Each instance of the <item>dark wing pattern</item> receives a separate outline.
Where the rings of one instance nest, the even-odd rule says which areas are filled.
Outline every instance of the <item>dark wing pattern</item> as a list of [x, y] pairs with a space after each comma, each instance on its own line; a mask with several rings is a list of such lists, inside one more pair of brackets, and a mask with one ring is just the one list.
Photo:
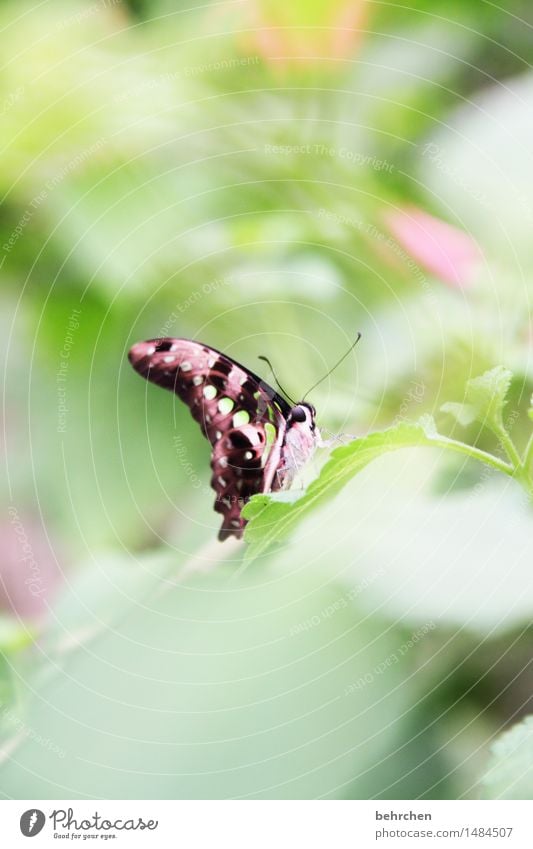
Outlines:
[[279, 488], [278, 473], [290, 408], [284, 399], [256, 375], [219, 351], [198, 342], [177, 338], [161, 338], [139, 343], [130, 348], [129, 358], [134, 369], [148, 380], [174, 392], [185, 402], [212, 446], [211, 467], [213, 472], [211, 484], [216, 493], [215, 510], [223, 515], [223, 522], [218, 538], [223, 540], [232, 535], [241, 539], [246, 522], [241, 516], [242, 505], [254, 494]]

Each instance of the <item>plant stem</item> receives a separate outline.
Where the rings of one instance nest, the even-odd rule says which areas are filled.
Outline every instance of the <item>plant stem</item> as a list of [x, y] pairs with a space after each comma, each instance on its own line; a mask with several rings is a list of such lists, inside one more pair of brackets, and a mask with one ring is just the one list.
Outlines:
[[501, 446], [509, 458], [513, 466], [518, 470], [523, 468], [522, 460], [509, 434], [503, 425], [494, 424], [491, 428], [499, 440]]
[[513, 465], [502, 460], [489, 453], [470, 445], [445, 437], [438, 437], [432, 439], [429, 444], [439, 445], [444, 448], [448, 448], [464, 455], [469, 456], [487, 465], [489, 465], [501, 472], [510, 476], [514, 476], [516, 470]]
[[530, 437], [525, 450], [523, 459], [522, 464], [525, 471], [528, 476], [531, 474], [530, 470], [533, 463], [533, 432]]
[[503, 425], [497, 425], [492, 427], [493, 431], [498, 438], [501, 446], [511, 461], [514, 468], [512, 474], [521, 484], [533, 499], [533, 481], [530, 474], [530, 468], [533, 457], [533, 434], [530, 438], [523, 458], [521, 457], [512, 440], [509, 434]]

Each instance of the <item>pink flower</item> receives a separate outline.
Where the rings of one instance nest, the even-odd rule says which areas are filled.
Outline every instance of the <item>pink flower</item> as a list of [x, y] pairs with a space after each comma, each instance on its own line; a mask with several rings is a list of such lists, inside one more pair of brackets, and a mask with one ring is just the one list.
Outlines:
[[473, 281], [482, 259], [480, 250], [473, 238], [457, 228], [415, 207], [409, 207], [387, 213], [385, 217], [387, 226], [398, 243], [422, 266], [442, 281], [458, 288], [466, 286]]
[[0, 524], [0, 612], [13, 614], [24, 619], [35, 619], [46, 613], [60, 580], [60, 569], [46, 534], [39, 522], [27, 514], [22, 514], [14, 507], [9, 507], [8, 512], [8, 519]]

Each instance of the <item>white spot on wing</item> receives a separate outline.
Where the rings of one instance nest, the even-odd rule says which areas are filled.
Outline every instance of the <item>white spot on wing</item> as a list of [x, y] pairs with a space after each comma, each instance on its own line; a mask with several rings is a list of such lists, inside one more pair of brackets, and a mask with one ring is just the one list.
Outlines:
[[224, 415], [231, 413], [234, 408], [234, 403], [232, 399], [227, 397], [222, 397], [219, 401], [217, 406], [220, 413]]

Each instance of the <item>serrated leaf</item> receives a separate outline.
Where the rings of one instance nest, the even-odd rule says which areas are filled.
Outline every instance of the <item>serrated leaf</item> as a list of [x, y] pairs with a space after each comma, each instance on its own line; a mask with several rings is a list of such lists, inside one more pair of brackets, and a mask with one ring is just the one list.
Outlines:
[[375, 432], [334, 450], [319, 476], [296, 501], [288, 502], [276, 496], [264, 495], [254, 496], [242, 513], [249, 521], [245, 534], [246, 540], [249, 544], [246, 560], [250, 562], [265, 553], [271, 545], [287, 537], [310, 512], [325, 501], [331, 499], [359, 472], [371, 462], [385, 453], [403, 448], [421, 446], [452, 446], [461, 451], [461, 444], [440, 435], [431, 416], [424, 416], [416, 423], [402, 422], [386, 430]]
[[485, 797], [491, 799], [533, 799], [533, 716], [529, 716], [500, 736], [493, 745], [491, 761], [488, 770], [482, 780]]
[[464, 403], [451, 402], [443, 405], [441, 409], [445, 412], [451, 413], [460, 424], [467, 425], [476, 420], [492, 428], [502, 428], [502, 413], [512, 378], [512, 373], [503, 366], [498, 366], [467, 382]]
[[485, 418], [491, 421], [501, 421], [502, 411], [512, 379], [511, 371], [502, 366], [497, 366], [477, 378], [469, 380], [467, 384], [467, 402], [472, 405], [479, 417]]

